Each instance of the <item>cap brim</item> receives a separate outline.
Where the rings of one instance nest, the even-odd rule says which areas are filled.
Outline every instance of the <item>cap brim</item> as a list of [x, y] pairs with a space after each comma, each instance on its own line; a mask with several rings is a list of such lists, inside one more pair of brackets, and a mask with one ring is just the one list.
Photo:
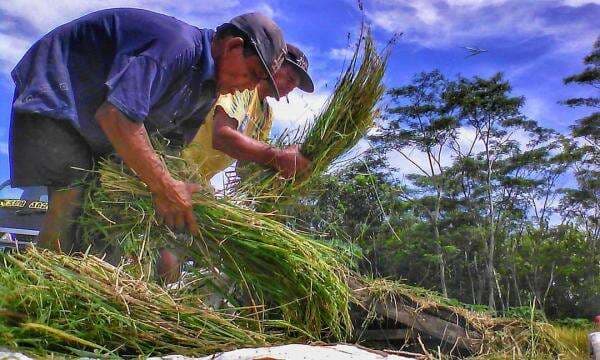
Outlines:
[[300, 82], [298, 88], [308, 93], [310, 93], [314, 92], [314, 84], [309, 74], [301, 67], [295, 63], [291, 61], [288, 61], [288, 64], [292, 65], [300, 77]]

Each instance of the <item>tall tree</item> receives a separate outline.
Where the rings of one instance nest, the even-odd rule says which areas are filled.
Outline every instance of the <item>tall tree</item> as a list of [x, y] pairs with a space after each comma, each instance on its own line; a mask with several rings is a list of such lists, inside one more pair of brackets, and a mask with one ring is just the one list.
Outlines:
[[515, 148], [514, 134], [527, 123], [521, 114], [520, 110], [525, 100], [521, 97], [510, 96], [511, 87], [509, 83], [503, 79], [502, 74], [498, 74], [488, 79], [477, 77], [471, 79], [461, 78], [446, 94], [447, 105], [458, 109], [460, 118], [464, 121], [464, 125], [474, 130], [477, 135], [477, 140], [483, 149], [478, 157], [483, 163], [484, 187], [486, 195], [487, 219], [486, 264], [486, 276], [488, 292], [488, 307], [496, 309], [495, 294], [497, 286], [494, 263], [495, 259], [498, 208], [495, 193], [496, 172], [501, 168], [501, 160], [509, 155]]
[[[415, 76], [411, 84], [390, 90], [392, 105], [387, 111], [387, 116], [381, 122], [377, 132], [369, 138], [375, 146], [384, 151], [399, 155], [414, 167], [415, 172], [408, 175], [408, 179], [418, 189], [415, 193], [421, 195], [417, 198], [404, 192], [404, 197], [413, 204], [423, 214], [431, 226], [437, 259], [440, 289], [444, 296], [449, 296], [446, 281], [446, 262], [440, 230], [442, 203], [445, 191], [445, 161], [450, 149], [449, 145], [456, 137], [459, 122], [446, 111], [442, 97], [449, 83], [438, 70], [427, 73], [421, 73]], [[424, 161], [419, 161], [419, 154], [423, 154]]]
[[580, 157], [575, 173], [579, 188], [566, 190], [566, 195], [563, 202], [565, 216], [575, 219], [584, 227], [589, 239], [596, 247], [600, 247], [600, 114], [598, 110], [600, 106], [600, 37], [598, 37], [591, 53], [584, 58], [585, 69], [580, 73], [568, 77], [564, 79], [565, 84], [578, 84], [592, 87], [596, 91], [591, 96], [567, 99], [564, 103], [572, 107], [590, 107], [593, 113], [578, 120], [571, 128], [573, 137], [581, 141], [577, 152]]

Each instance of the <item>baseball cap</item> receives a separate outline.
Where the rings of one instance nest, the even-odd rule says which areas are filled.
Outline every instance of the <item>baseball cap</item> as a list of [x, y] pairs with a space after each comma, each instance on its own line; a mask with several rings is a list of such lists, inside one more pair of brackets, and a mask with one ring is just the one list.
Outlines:
[[308, 60], [304, 53], [294, 45], [287, 43], [287, 52], [285, 57], [285, 61], [292, 65], [299, 75], [300, 77], [300, 83], [298, 87], [302, 90], [311, 94], [314, 90], [314, 84], [308, 72]]
[[287, 50], [283, 35], [281, 30], [273, 20], [262, 14], [257, 12], [253, 12], [234, 17], [227, 23], [234, 26], [248, 36], [248, 37], [268, 75], [269, 82], [277, 99], [281, 98], [280, 97], [273, 75], [280, 67], [284, 60]]

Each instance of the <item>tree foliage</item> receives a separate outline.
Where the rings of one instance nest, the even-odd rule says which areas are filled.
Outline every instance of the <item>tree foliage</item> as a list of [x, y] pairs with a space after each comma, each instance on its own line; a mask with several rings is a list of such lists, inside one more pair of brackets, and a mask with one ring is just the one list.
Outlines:
[[[439, 70], [417, 74], [410, 83], [390, 90], [386, 110], [369, 138], [371, 148], [364, 157], [321, 177], [320, 185], [325, 191], [313, 194], [285, 211], [301, 221], [293, 225], [319, 231], [325, 240], [334, 241], [354, 255], [357, 268], [362, 272], [399, 279], [435, 290], [468, 303], [481, 304], [501, 312], [511, 313], [515, 307], [528, 306], [533, 302], [550, 317], [587, 317], [600, 313], [600, 184], [598, 111], [576, 121], [570, 134], [563, 134], [540, 126], [521, 112], [525, 98], [514, 95], [509, 82], [500, 73], [485, 79], [481, 77], [447, 79]], [[585, 59], [585, 71], [565, 79], [566, 84], [579, 83], [599, 89], [600, 38]], [[597, 95], [564, 101], [569, 106], [590, 106], [594, 112], [600, 103]]]

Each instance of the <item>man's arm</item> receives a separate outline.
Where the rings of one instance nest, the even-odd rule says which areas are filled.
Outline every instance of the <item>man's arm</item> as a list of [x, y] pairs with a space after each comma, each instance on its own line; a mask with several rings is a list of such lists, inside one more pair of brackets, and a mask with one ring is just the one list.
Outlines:
[[285, 149], [277, 149], [243, 134], [237, 130], [238, 124], [236, 120], [228, 116], [226, 112], [219, 106], [217, 106], [214, 113], [213, 146], [216, 150], [223, 152], [233, 158], [243, 161], [250, 161], [273, 167], [281, 173], [285, 178], [292, 178], [298, 173], [305, 171], [310, 165], [310, 161], [301, 155], [297, 146], [290, 147]]
[[192, 211], [192, 194], [200, 189], [199, 185], [186, 183], [174, 180], [152, 147], [147, 133], [143, 124], [131, 121], [110, 103], [104, 103], [97, 111], [95, 115], [96, 119], [117, 152], [125, 162], [148, 187], [154, 196], [155, 205], [158, 212], [168, 226], [172, 228], [181, 230], [187, 227], [189, 231], [195, 234], [199, 229]]

